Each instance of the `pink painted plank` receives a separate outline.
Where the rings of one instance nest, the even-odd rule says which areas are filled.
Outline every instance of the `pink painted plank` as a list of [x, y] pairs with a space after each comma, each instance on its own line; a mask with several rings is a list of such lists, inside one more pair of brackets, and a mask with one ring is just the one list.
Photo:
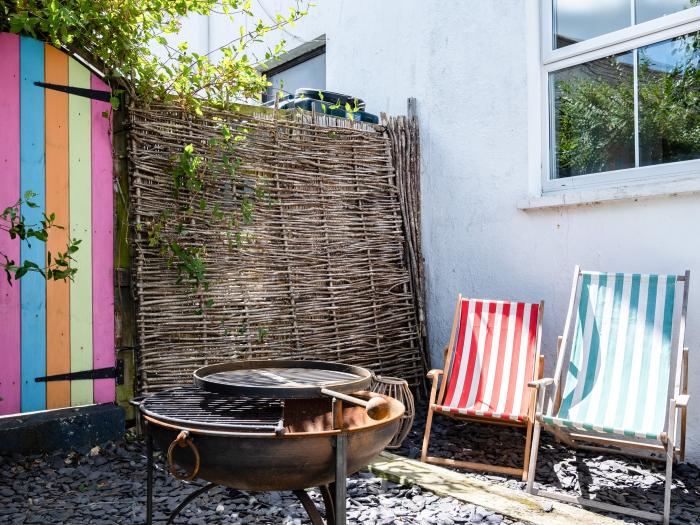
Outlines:
[[[20, 195], [20, 40], [17, 34], [0, 33], [0, 113], [2, 120], [0, 127], [0, 212], [17, 201]], [[20, 286], [19, 282], [14, 281], [12, 286], [8, 283], [3, 270], [0, 279], [0, 415], [19, 413], [21, 387]], [[0, 231], [0, 252], [18, 264], [20, 257], [19, 239], [11, 240], [5, 231]]]
[[[91, 100], [92, 122], [92, 229], [93, 329], [93, 365], [94, 369], [115, 366], [115, 356], [113, 264], [113, 217], [112, 152], [110, 119], [104, 117], [102, 113], [110, 111], [111, 105], [106, 102]], [[116, 387], [114, 379], [99, 379], [94, 381], [94, 403], [109, 403], [115, 401]], [[109, 87], [93, 74], [91, 78], [91, 89], [109, 91]]]

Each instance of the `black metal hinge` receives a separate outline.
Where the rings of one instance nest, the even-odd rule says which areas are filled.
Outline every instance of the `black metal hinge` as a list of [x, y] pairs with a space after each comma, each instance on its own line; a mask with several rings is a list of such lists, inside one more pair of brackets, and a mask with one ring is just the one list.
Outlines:
[[44, 88], [84, 97], [91, 99], [110, 102], [111, 98], [111, 92], [107, 91], [76, 87], [40, 82], [33, 82], [36, 86]]
[[118, 359], [114, 367], [110, 367], [59, 374], [34, 378], [36, 382], [62, 381], [85, 380], [100, 379], [115, 378], [117, 384], [124, 384], [124, 364], [123, 360]]

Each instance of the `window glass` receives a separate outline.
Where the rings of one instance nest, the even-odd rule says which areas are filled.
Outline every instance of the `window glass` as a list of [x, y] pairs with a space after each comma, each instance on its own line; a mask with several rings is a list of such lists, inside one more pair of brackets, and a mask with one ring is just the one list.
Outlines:
[[[627, 27], [631, 25], [631, 0], [553, 0], [553, 6], [554, 10], [553, 15], [554, 44], [555, 49]], [[656, 0], [648, 0], [652, 3]]]
[[640, 165], [649, 165], [695, 159], [700, 158], [700, 31], [638, 49], [638, 59], [639, 127]]
[[670, 14], [698, 5], [697, 1], [691, 0], [636, 0], [636, 22], [640, 23], [664, 16]]
[[560, 178], [635, 167], [634, 120], [634, 78], [632, 52], [628, 52], [550, 73], [551, 127], [551, 142], [554, 146], [552, 178]]

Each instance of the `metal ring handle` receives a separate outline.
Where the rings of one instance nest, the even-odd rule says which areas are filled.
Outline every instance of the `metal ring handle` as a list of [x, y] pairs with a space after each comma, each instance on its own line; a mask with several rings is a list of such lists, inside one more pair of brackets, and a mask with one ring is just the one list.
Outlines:
[[[189, 481], [193, 480], [198, 474], [200, 467], [200, 455], [198, 449], [190, 435], [189, 431], [182, 430], [168, 448], [167, 457], [169, 469], [173, 476], [180, 480]], [[187, 474], [181, 474], [176, 470], [173, 458], [173, 452], [176, 445], [179, 445], [180, 448], [189, 447], [194, 455], [195, 463], [194, 467], [191, 473]]]

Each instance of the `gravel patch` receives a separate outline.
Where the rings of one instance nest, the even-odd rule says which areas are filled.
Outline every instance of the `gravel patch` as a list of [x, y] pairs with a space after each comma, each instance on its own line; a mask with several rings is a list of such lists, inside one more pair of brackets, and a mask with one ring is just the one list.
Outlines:
[[[662, 512], [663, 504], [665, 463], [616, 455], [574, 450], [556, 442], [550, 434], [542, 431], [535, 486], [569, 494], [593, 496], [602, 501], [654, 512]], [[429, 453], [434, 455], [522, 468], [525, 430], [485, 424], [457, 421], [437, 414], [433, 419]], [[671, 522], [678, 524], [700, 524], [700, 468], [690, 463], [674, 465], [673, 478]], [[417, 402], [415, 424], [400, 449], [390, 451], [404, 456], [419, 459], [426, 419], [426, 404]], [[495, 483], [517, 490], [524, 490], [525, 483], [514, 477], [455, 469], [470, 477]], [[611, 513], [609, 515], [631, 523], [646, 523], [635, 518]]]
[[[89, 454], [59, 452], [51, 454], [26, 456], [0, 456], [0, 524], [64, 524], [95, 525], [145, 523], [146, 466], [145, 449], [141, 441], [123, 441], [96, 448]], [[451, 498], [438, 497], [415, 486], [403, 486], [388, 482], [368, 473], [359, 473], [348, 480], [347, 517], [350, 524], [374, 525], [429, 524], [443, 525], [468, 524], [517, 525], [501, 516], [481, 507], [463, 504]], [[310, 522], [300, 503], [291, 493], [252, 493], [219, 487], [201, 496], [190, 504], [177, 519], [175, 523], [195, 525], [238, 524], [302, 525]], [[203, 485], [202, 481], [187, 483], [177, 480], [164, 470], [161, 456], [156, 459], [158, 470], [155, 477], [155, 523], [164, 523], [169, 513], [190, 493]], [[310, 495], [319, 508], [323, 509], [321, 494], [316, 490], [311, 490]]]

